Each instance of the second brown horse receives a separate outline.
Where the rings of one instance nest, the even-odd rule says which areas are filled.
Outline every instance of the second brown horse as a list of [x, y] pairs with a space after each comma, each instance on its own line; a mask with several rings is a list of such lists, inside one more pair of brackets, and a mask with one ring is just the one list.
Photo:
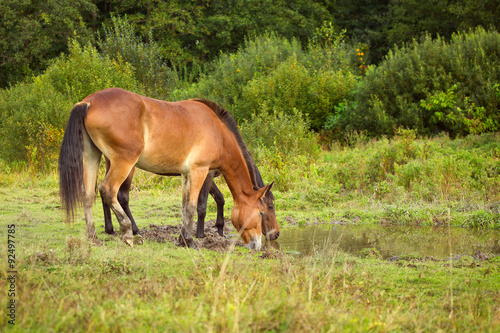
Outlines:
[[133, 246], [133, 237], [130, 219], [124, 211], [117, 198], [117, 193], [134, 166], [161, 175], [182, 175], [182, 229], [180, 238], [186, 246], [195, 247], [192, 235], [194, 217], [199, 193], [210, 170], [219, 170], [224, 177], [232, 194], [234, 206], [231, 215], [231, 221], [248, 248], [261, 249], [261, 221], [264, 208], [261, 200], [272, 187], [272, 183], [259, 189], [255, 189], [241, 147], [243, 142], [232, 117], [215, 103], [193, 100], [174, 102], [167, 102], [149, 98], [117, 88], [110, 88], [91, 94], [73, 108], [65, 131], [59, 159], [60, 193], [68, 218], [72, 218], [74, 209], [83, 201], [88, 238], [99, 244], [93, 220], [92, 209], [96, 193], [97, 174], [102, 153], [110, 162], [110, 168], [99, 188], [101, 195], [114, 212], [120, 225], [123, 240]]

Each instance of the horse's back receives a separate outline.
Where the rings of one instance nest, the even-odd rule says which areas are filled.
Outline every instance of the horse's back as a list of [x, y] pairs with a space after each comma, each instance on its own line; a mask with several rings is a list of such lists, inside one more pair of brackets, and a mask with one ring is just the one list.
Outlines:
[[85, 123], [86, 128], [92, 140], [108, 158], [125, 158], [136, 161], [139, 167], [157, 173], [182, 173], [192, 163], [207, 165], [211, 168], [216, 167], [217, 161], [220, 157], [223, 143], [223, 133], [224, 129], [217, 117], [205, 104], [193, 100], [174, 102], [167, 102], [150, 98], [117, 88], [111, 88], [100, 91], [88, 96], [84, 101], [90, 104]]
[[[222, 153], [223, 139], [223, 133], [224, 129], [217, 117], [206, 105], [192, 100], [173, 102], [163, 102], [145, 98], [144, 102], [148, 111], [144, 116], [145, 127], [147, 132], [145, 136], [146, 144], [144, 151], [138, 164], [140, 168], [144, 162], [151, 165], [172, 165], [176, 169], [189, 167], [193, 163], [210, 167], [215, 169]], [[176, 171], [166, 168], [156, 173], [166, 173]]]

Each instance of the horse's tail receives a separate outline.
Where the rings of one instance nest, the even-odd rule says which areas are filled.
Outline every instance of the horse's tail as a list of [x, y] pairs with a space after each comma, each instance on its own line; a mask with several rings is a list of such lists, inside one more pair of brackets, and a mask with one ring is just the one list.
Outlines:
[[59, 180], [60, 194], [62, 205], [66, 212], [66, 220], [69, 222], [73, 220], [75, 210], [80, 204], [84, 193], [83, 150], [84, 145], [83, 138], [83, 131], [86, 131], [84, 125], [84, 119], [87, 113], [89, 105], [88, 103], [79, 103], [73, 107], [65, 130], [60, 152], [58, 163], [59, 171]]

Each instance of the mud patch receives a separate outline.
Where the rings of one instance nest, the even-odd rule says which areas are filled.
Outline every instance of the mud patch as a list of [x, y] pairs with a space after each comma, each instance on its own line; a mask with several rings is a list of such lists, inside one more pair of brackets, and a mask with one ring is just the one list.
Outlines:
[[[438, 259], [428, 256], [424, 257], [408, 256], [397, 257], [399, 256], [393, 256], [386, 260], [395, 262], [400, 265], [405, 265], [411, 267], [415, 267], [417, 266], [407, 263], [413, 263], [430, 262], [428, 261], [437, 262], [443, 262], [445, 266], [452, 266], [456, 268], [468, 267], [472, 268], [478, 266], [483, 262], [491, 259], [493, 260], [499, 256], [489, 253], [485, 253], [481, 251], [477, 251], [473, 256], [463, 255], [458, 255], [458, 254], [453, 257], [446, 259]], [[406, 261], [406, 264], [402, 263]]]
[[[205, 238], [194, 238], [195, 243], [199, 249], [207, 249], [219, 252], [226, 252], [230, 247], [233, 240], [237, 236], [230, 220], [225, 220], [224, 231], [224, 236], [220, 236], [217, 231], [215, 224], [216, 221], [213, 219], [205, 222]], [[166, 225], [160, 226], [151, 224], [148, 228], [144, 228], [140, 230], [144, 240], [153, 241], [161, 243], [170, 242], [178, 245], [178, 241], [181, 230], [181, 224], [177, 225]], [[244, 244], [241, 239], [237, 239], [235, 245], [243, 248]], [[193, 236], [196, 231], [196, 223], [193, 230]]]

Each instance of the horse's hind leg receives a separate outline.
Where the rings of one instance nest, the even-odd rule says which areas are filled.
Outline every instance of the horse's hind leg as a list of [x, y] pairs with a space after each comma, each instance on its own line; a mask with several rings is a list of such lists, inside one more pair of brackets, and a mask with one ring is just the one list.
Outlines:
[[[129, 205], [129, 194], [134, 173], [135, 168], [132, 169], [127, 178], [122, 185], [121, 185], [117, 195], [118, 200], [124, 211], [131, 221], [132, 225], [132, 230], [134, 235], [140, 234], [137, 226], [130, 210]], [[114, 234], [114, 229], [112, 224], [111, 209], [106, 203], [103, 197], [101, 197], [103, 208], [105, 224], [105, 232], [108, 234]], [[106, 166], [106, 174], [110, 167], [109, 159], [105, 158]]]
[[114, 212], [120, 225], [120, 229], [122, 234], [122, 239], [131, 246], [133, 246], [132, 224], [130, 219], [118, 201], [117, 195], [120, 187], [127, 178], [134, 165], [133, 163], [129, 163], [125, 161], [111, 161], [110, 168], [103, 181], [99, 186], [99, 190], [104, 201]]
[[216, 185], [214, 181], [212, 181], [212, 182], [209, 193], [214, 199], [217, 205], [217, 216], [216, 225], [218, 232], [219, 236], [223, 236], [224, 222], [224, 207], [225, 201], [223, 195]]
[[84, 135], [83, 170], [84, 168], [84, 194], [83, 201], [86, 224], [86, 228], [87, 238], [98, 245], [102, 245], [101, 241], [97, 237], [95, 226], [93, 220], [93, 211], [92, 209], [96, 194], [96, 190], [97, 176], [101, 157], [101, 153], [93, 143], [88, 136]]
[[213, 181], [213, 173], [208, 173], [206, 178], [200, 191], [197, 204], [197, 209], [198, 219], [197, 224], [196, 237], [201, 238], [205, 237], [204, 232], [204, 224], [206, 215], [207, 203], [209, 193], [211, 185]]

